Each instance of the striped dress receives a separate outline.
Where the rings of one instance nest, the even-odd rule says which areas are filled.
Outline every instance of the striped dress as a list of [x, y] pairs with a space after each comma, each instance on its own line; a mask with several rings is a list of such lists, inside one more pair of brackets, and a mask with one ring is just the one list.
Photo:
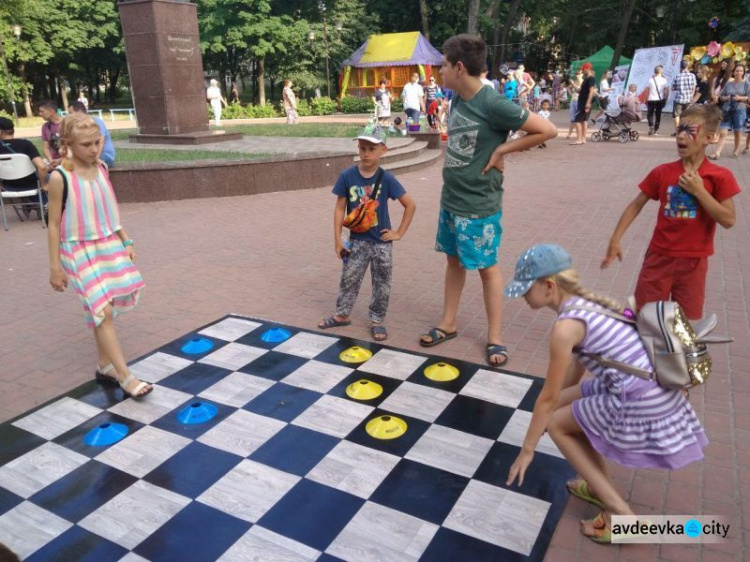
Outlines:
[[651, 363], [635, 327], [604, 315], [589, 311], [564, 309], [572, 305], [600, 306], [577, 296], [562, 304], [558, 319], [573, 318], [586, 323], [586, 334], [583, 341], [574, 351], [582, 365], [594, 375], [593, 379], [583, 381], [581, 387], [583, 398], [572, 402], [572, 414], [596, 450], [605, 457], [626, 467], [676, 469], [703, 458], [703, 449], [708, 443], [703, 429], [692, 407], [681, 391], [662, 388], [656, 383], [603, 366], [580, 352], [597, 354], [644, 369], [651, 369]]
[[108, 304], [112, 304], [113, 316], [136, 307], [140, 291], [146, 285], [131, 260], [117, 233], [121, 228], [117, 201], [105, 167], [100, 165], [97, 178], [93, 181], [85, 180], [61, 167], [56, 168], [64, 177], [67, 187], [67, 197], [61, 221], [61, 234], [60, 251], [62, 268], [82, 302], [87, 325], [92, 328], [101, 324], [104, 319], [104, 309]]

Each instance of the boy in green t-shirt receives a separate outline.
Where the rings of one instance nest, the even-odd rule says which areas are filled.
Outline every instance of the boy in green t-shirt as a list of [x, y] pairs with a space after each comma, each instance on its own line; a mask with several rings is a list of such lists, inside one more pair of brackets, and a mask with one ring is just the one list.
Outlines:
[[[486, 45], [480, 37], [464, 34], [449, 38], [443, 45], [444, 60], [440, 72], [445, 86], [455, 92], [448, 120], [448, 143], [443, 171], [443, 187], [435, 249], [447, 255], [446, 278], [443, 315], [438, 325], [420, 337], [420, 345], [430, 347], [456, 337], [457, 333], [456, 317], [467, 270], [480, 270], [488, 322], [487, 364], [496, 368], [508, 362], [508, 352], [501, 339], [501, 326], [503, 279], [497, 262], [501, 233], [504, 155], [536, 146], [558, 135], [556, 127], [551, 123], [507, 100], [491, 88], [484, 88], [479, 76], [486, 62]], [[506, 143], [509, 131], [522, 130], [528, 134]]]

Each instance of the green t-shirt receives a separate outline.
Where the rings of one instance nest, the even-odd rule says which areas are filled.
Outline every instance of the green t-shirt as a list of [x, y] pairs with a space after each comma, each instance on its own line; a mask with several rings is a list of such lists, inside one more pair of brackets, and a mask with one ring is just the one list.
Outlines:
[[520, 129], [527, 119], [530, 112], [505, 99], [490, 87], [482, 87], [474, 97], [466, 101], [457, 96], [453, 98], [448, 124], [449, 137], [443, 172], [442, 208], [457, 215], [472, 218], [482, 218], [496, 213], [502, 209], [503, 175], [494, 167], [486, 175], [481, 174], [492, 153], [498, 146], [506, 141], [509, 131]]

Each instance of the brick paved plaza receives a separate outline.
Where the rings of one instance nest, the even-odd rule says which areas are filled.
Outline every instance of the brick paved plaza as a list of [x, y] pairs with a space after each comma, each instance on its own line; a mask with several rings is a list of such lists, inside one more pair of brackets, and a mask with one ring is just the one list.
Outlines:
[[[242, 197], [122, 205], [123, 224], [136, 242], [139, 266], [148, 285], [138, 309], [118, 320], [119, 335], [127, 357], [131, 360], [201, 325], [232, 312], [310, 328], [333, 311], [340, 266], [333, 252], [331, 220], [334, 200], [329, 187]], [[577, 500], [570, 500], [545, 559], [554, 561], [571, 560], [742, 560], [750, 558], [750, 252], [750, 205], [747, 191], [736, 197], [737, 223], [730, 231], [717, 230], [716, 253], [710, 260], [707, 309], [719, 316], [719, 332], [733, 335], [734, 344], [713, 347], [714, 372], [707, 386], [691, 392], [691, 402], [704, 423], [710, 441], [705, 460], [673, 473], [612, 467], [615, 480], [637, 514], [722, 514], [732, 519], [731, 542], [703, 547], [633, 545], [626, 547], [600, 547], [580, 536], [577, 520], [595, 515], [594, 508]], [[637, 142], [568, 146], [562, 133], [546, 150], [533, 150], [507, 158], [501, 260], [504, 276], [510, 275], [520, 250], [537, 242], [556, 242], [568, 248], [586, 286], [621, 299], [633, 292], [636, 276], [656, 219], [656, 203], [649, 204], [624, 239], [625, 260], [602, 272], [599, 268], [611, 230], [628, 201], [637, 194], [637, 184], [653, 166], [677, 158], [673, 138], [644, 136]], [[0, 384], [0, 421], [7, 420], [92, 378], [96, 361], [95, 345], [72, 289], [58, 295], [48, 285], [46, 234], [39, 222], [21, 223], [9, 213], [10, 231], [0, 233]], [[417, 336], [438, 321], [442, 305], [444, 257], [433, 250], [441, 183], [441, 164], [399, 177], [419, 207], [406, 239], [396, 243], [393, 291], [387, 324], [390, 345], [418, 351]], [[545, 375], [548, 337], [553, 318], [551, 311], [531, 312], [522, 301], [512, 301], [505, 308], [502, 331], [511, 353], [508, 369], [539, 376]], [[483, 363], [486, 327], [479, 276], [469, 275], [459, 318], [459, 337], [438, 349], [442, 355]], [[369, 339], [367, 326], [368, 279], [354, 311], [353, 324], [336, 333]], [[733, 171], [744, 191], [750, 184], [750, 157], [731, 159], [731, 140], [720, 163]], [[400, 205], [392, 206], [393, 220], [398, 225]], [[566, 115], [555, 115], [561, 127]]]

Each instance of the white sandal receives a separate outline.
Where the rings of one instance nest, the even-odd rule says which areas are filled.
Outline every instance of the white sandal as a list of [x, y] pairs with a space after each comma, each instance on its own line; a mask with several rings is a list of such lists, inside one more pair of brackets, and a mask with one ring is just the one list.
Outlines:
[[95, 373], [95, 380], [100, 383], [104, 384], [108, 384], [117, 385], [118, 381], [116, 377], [116, 371], [112, 363], [110, 363], [103, 367], [97, 366]]
[[[119, 385], [125, 394], [136, 400], [141, 399], [149, 394], [153, 389], [154, 387], [134, 377], [131, 372], [126, 378], [119, 382]], [[133, 391], [126, 389], [135, 383], [136, 385]], [[145, 392], [141, 392], [144, 388], [148, 388]]]

